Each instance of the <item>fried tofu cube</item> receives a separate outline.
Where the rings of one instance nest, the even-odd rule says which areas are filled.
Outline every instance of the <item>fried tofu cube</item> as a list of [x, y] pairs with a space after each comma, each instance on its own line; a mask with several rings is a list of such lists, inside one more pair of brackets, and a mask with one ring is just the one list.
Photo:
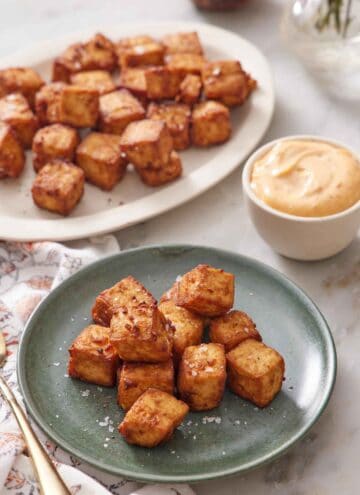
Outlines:
[[179, 93], [180, 85], [185, 75], [181, 70], [165, 66], [161, 66], [157, 67], [151, 67], [146, 70], [145, 74], [147, 93], [147, 97], [151, 100], [174, 99], [177, 95]]
[[57, 160], [47, 164], [40, 170], [33, 183], [32, 190], [32, 196], [35, 203], [39, 208], [45, 209], [65, 216], [69, 214], [80, 200], [83, 194], [84, 188], [84, 172], [78, 167], [70, 163]]
[[139, 101], [130, 92], [125, 89], [121, 89], [107, 94], [100, 97], [100, 107], [99, 128], [102, 132], [121, 135], [129, 123], [145, 118], [145, 110]]
[[71, 84], [85, 88], [97, 91], [101, 95], [114, 91], [116, 87], [111, 75], [108, 71], [100, 70], [95, 70], [91, 71], [85, 71], [74, 74], [70, 76], [70, 80]]
[[97, 186], [105, 190], [111, 190], [123, 177], [125, 173], [127, 165], [127, 161], [120, 149], [120, 136], [93, 132], [86, 136], [79, 146], [76, 152], [76, 161], [79, 167], [83, 169], [86, 179]]
[[36, 92], [45, 84], [43, 80], [35, 70], [28, 68], [17, 67], [15, 68], [8, 68], [0, 71], [0, 98], [11, 93], [20, 93], [25, 97], [32, 108], [34, 107]]
[[126, 67], [131, 67], [151, 65], [162, 65], [164, 62], [164, 46], [149, 36], [139, 36], [122, 39], [117, 45], [117, 51], [119, 63], [122, 69]]
[[200, 264], [193, 269], [182, 276], [178, 283], [177, 290], [174, 295], [176, 304], [189, 310], [204, 316], [212, 317], [219, 316], [227, 312], [232, 308], [234, 301], [234, 275], [232, 274], [205, 264]]
[[197, 345], [201, 343], [204, 329], [204, 319], [184, 308], [178, 306], [171, 300], [163, 300], [159, 305], [159, 310], [165, 318], [168, 331], [171, 332], [173, 349], [173, 355], [175, 364], [178, 364], [184, 352], [187, 347]]
[[191, 113], [189, 105], [178, 103], [161, 103], [163, 104], [150, 103], [147, 112], [147, 117], [153, 120], [160, 120], [165, 121], [173, 139], [173, 145], [175, 150], [183, 150], [189, 147], [190, 143], [190, 121]]
[[51, 160], [56, 159], [73, 162], [75, 157], [75, 151], [79, 143], [79, 137], [77, 131], [71, 127], [60, 124], [53, 124], [42, 128], [37, 131], [34, 137], [32, 145], [34, 170], [37, 172]]
[[215, 343], [219, 343], [224, 345], [225, 351], [229, 352], [240, 343], [249, 338], [261, 341], [262, 339], [252, 319], [244, 312], [236, 310], [233, 310], [226, 314], [218, 317], [211, 320], [210, 325], [210, 340]]
[[229, 139], [231, 134], [231, 127], [230, 114], [228, 108], [219, 102], [213, 101], [206, 101], [195, 105], [192, 114], [192, 120], [191, 135], [192, 143], [197, 146], [204, 147], [223, 143]]
[[254, 339], [247, 339], [241, 343], [226, 355], [228, 368], [229, 386], [233, 392], [243, 398], [247, 399], [255, 404], [259, 407], [265, 407], [272, 401], [281, 388], [284, 376], [285, 368], [284, 358], [277, 351]]
[[113, 387], [115, 385], [117, 369], [119, 365], [119, 359], [115, 349], [111, 346], [109, 337], [111, 329], [97, 325], [88, 325], [74, 341], [69, 350], [70, 357], [68, 365], [68, 373], [70, 377], [77, 378], [83, 381], [97, 384], [103, 386]]
[[43, 86], [36, 95], [35, 100], [35, 111], [41, 125], [56, 123], [60, 122], [60, 106], [61, 96], [62, 92], [66, 85], [61, 82], [48, 84]]
[[150, 166], [157, 169], [168, 163], [173, 146], [173, 140], [169, 130], [165, 122], [148, 119], [143, 119], [129, 124], [125, 130], [121, 137], [121, 148], [126, 154], [130, 162], [137, 168], [142, 169]]
[[171, 345], [165, 326], [164, 320], [162, 315], [159, 311], [156, 303], [149, 304], [145, 303], [141, 303], [137, 305], [132, 304], [130, 307], [123, 307], [117, 310], [112, 318], [110, 323], [111, 333], [111, 342], [117, 351], [120, 358], [126, 361], [161, 362], [169, 360], [172, 356]]
[[256, 82], [243, 70], [240, 63], [235, 60], [224, 60], [226, 61], [208, 62], [202, 67], [202, 79], [204, 87], [204, 92], [207, 99], [212, 99], [217, 100], [228, 106], [240, 105], [247, 99], [256, 86]]
[[203, 55], [203, 49], [197, 32], [181, 32], [179, 33], [169, 34], [163, 37], [162, 41], [165, 46], [166, 52], [167, 54], [180, 53], [194, 54]]
[[127, 413], [119, 428], [120, 433], [128, 443], [150, 448], [167, 441], [171, 438], [176, 427], [180, 425], [189, 410], [188, 405], [173, 396], [161, 390], [153, 389], [148, 389], [140, 396]]
[[31, 148], [31, 146], [34, 135], [38, 128], [39, 124], [37, 117], [33, 113], [25, 97], [19, 93], [16, 93], [7, 95], [0, 99], [0, 120], [10, 125], [15, 132], [20, 142], [25, 149]]
[[147, 69], [140, 67], [129, 68], [125, 68], [121, 71], [120, 76], [120, 86], [123, 88], [128, 90], [137, 97], [143, 102], [146, 100], [147, 94], [145, 71]]
[[189, 74], [193, 74], [200, 75], [203, 67], [205, 63], [205, 58], [201, 55], [190, 53], [176, 53], [168, 56], [166, 60], [166, 64], [168, 67], [176, 69], [182, 72], [184, 76]]
[[186, 104], [191, 105], [195, 103], [199, 100], [202, 88], [202, 84], [200, 76], [192, 74], [188, 74], [181, 83], [178, 96], [177, 95], [177, 100]]
[[143, 393], [150, 388], [161, 390], [171, 395], [174, 393], [174, 367], [171, 359], [163, 363], [124, 362], [120, 370], [118, 386], [118, 393], [117, 397], [118, 403], [124, 410], [128, 410]]
[[224, 348], [221, 344], [208, 343], [195, 346], [186, 347], [180, 362], [178, 377], [178, 390], [180, 398], [189, 405], [190, 409], [194, 411], [200, 411], [213, 409], [219, 405], [222, 399], [224, 391], [226, 379], [226, 362]]
[[15, 133], [9, 125], [0, 121], [0, 179], [7, 178], [16, 178], [22, 173], [25, 163], [25, 154], [22, 146]]
[[156, 168], [151, 166], [144, 168], [138, 168], [137, 171], [141, 179], [145, 184], [149, 186], [154, 187], [160, 186], [175, 180], [182, 175], [182, 163], [180, 158], [178, 154], [172, 150], [168, 163], [164, 165], [160, 168]]

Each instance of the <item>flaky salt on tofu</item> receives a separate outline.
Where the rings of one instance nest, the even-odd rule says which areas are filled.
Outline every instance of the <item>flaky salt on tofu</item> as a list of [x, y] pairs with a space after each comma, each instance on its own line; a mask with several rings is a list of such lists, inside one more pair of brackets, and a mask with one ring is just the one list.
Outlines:
[[137, 97], [138, 97], [142, 103], [146, 100], [147, 94], [145, 72], [146, 68], [142, 67], [128, 67], [121, 70], [119, 83], [121, 87], [128, 90]]
[[151, 305], [156, 304], [156, 300], [144, 286], [132, 276], [125, 277], [113, 286], [102, 291], [96, 298], [92, 311], [92, 315], [94, 322], [104, 326], [110, 326], [110, 322], [112, 317], [119, 308], [128, 308], [133, 305], [137, 306], [143, 304]]
[[10, 125], [16, 134], [20, 142], [25, 149], [31, 148], [32, 141], [35, 133], [39, 127], [39, 123], [37, 118], [32, 111], [26, 98], [21, 93], [16, 93], [7, 95], [0, 99], [0, 120]]
[[145, 111], [139, 100], [132, 95], [127, 89], [122, 89], [107, 94], [100, 97], [100, 105], [99, 128], [102, 132], [121, 135], [125, 129], [131, 122], [143, 119], [145, 116]]
[[240, 105], [245, 101], [256, 87], [256, 81], [251, 78], [242, 68], [240, 63], [236, 60], [222, 60], [224, 61], [208, 62], [202, 67], [202, 79], [206, 98], [217, 100], [228, 106]]
[[175, 150], [184, 150], [190, 146], [190, 125], [191, 111], [189, 105], [178, 103], [163, 103], [159, 104], [155, 103], [150, 103], [147, 110], [147, 117], [153, 120], [162, 120], [166, 123], [173, 139], [173, 145]]
[[73, 162], [75, 157], [75, 151], [79, 143], [79, 137], [76, 130], [68, 126], [61, 124], [53, 124], [42, 128], [37, 131], [32, 142], [33, 162], [34, 169], [37, 173], [45, 164], [54, 159], [58, 159]]
[[22, 146], [16, 134], [8, 124], [0, 121], [0, 179], [9, 178], [16, 178], [22, 173], [25, 163], [25, 154]]
[[167, 54], [179, 53], [194, 54], [203, 55], [203, 49], [197, 32], [180, 32], [172, 34], [165, 35], [162, 39], [162, 43], [164, 44]]
[[95, 185], [105, 190], [111, 190], [123, 177], [125, 173], [127, 165], [127, 161], [120, 149], [120, 136], [95, 132], [92, 132], [86, 136], [77, 149], [76, 154], [76, 159], [78, 166], [82, 168], [85, 174], [86, 179]]
[[116, 377], [116, 372], [119, 365], [119, 359], [117, 354], [111, 345], [109, 340], [110, 330], [109, 328], [96, 325], [90, 325], [85, 328], [72, 344], [69, 350], [70, 357], [68, 367], [68, 373], [72, 378], [76, 378], [86, 382], [98, 384], [98, 385], [111, 387], [115, 385]]
[[196, 146], [205, 147], [220, 144], [225, 142], [231, 137], [231, 125], [229, 109], [221, 103], [214, 101], [207, 101], [196, 104], [193, 110], [192, 115], [191, 137], [192, 143]]
[[226, 314], [218, 317], [211, 320], [210, 325], [210, 340], [215, 343], [223, 344], [226, 352], [230, 351], [244, 340], [251, 338], [260, 341], [262, 340], [261, 336], [258, 331], [255, 324], [251, 318], [245, 312], [234, 310]]
[[173, 395], [174, 391], [174, 369], [173, 362], [171, 359], [167, 361], [160, 363], [128, 362], [124, 362], [119, 372], [118, 389], [117, 399], [119, 404], [124, 410], [128, 410], [143, 393], [150, 388], [158, 389]]
[[162, 65], [164, 62], [164, 46], [153, 38], [146, 35], [134, 36], [136, 37], [125, 38], [119, 41], [116, 46], [119, 64], [121, 68], [151, 65]]
[[34, 106], [36, 92], [45, 84], [43, 80], [37, 72], [31, 68], [17, 67], [13, 67], [1, 70], [0, 71], [0, 98], [8, 94], [15, 93], [21, 93], [27, 100], [32, 109]]
[[202, 88], [202, 82], [200, 76], [192, 74], [188, 74], [183, 80], [180, 85], [179, 92], [177, 96], [177, 101], [182, 102], [189, 105], [192, 105], [198, 101], [200, 97]]
[[197, 346], [191, 346], [186, 348], [182, 356], [180, 363], [178, 375], [178, 390], [180, 398], [188, 404], [191, 410], [198, 411], [213, 409], [219, 405], [222, 399], [224, 391], [226, 379], [226, 362], [224, 348], [221, 344], [210, 343]]
[[168, 163], [173, 146], [173, 140], [169, 130], [165, 122], [148, 119], [144, 119], [139, 121], [133, 122], [128, 125], [121, 137], [121, 148], [126, 154], [130, 162], [136, 167], [140, 169], [150, 166], [154, 168], [161, 168]]
[[170, 155], [169, 161], [165, 164], [161, 166], [161, 168], [149, 166], [145, 168], [139, 168], [135, 171], [137, 171], [143, 183], [151, 187], [157, 187], [166, 184], [175, 180], [182, 175], [182, 163], [179, 155], [173, 150]]
[[246, 339], [226, 355], [227, 359], [229, 386], [232, 391], [241, 397], [249, 400], [260, 407], [265, 407], [271, 402], [280, 390], [282, 385], [285, 369], [284, 359], [277, 351], [254, 339]]
[[93, 90], [97, 91], [99, 95], [103, 95], [113, 91], [117, 88], [116, 87], [111, 75], [108, 71], [100, 70], [95, 70], [91, 71], [85, 71], [70, 75], [70, 80], [71, 84]]
[[47, 164], [40, 170], [35, 179], [32, 186], [32, 196], [35, 203], [39, 208], [45, 209], [65, 216], [69, 214], [80, 200], [83, 194], [84, 188], [84, 172], [78, 167], [71, 163], [55, 160]]
[[163, 391], [155, 389], [149, 389], [140, 396], [127, 413], [119, 428], [120, 433], [128, 443], [150, 448], [158, 445], [169, 440], [172, 436], [174, 431], [181, 423], [188, 412], [190, 408], [184, 402]]
[[147, 93], [147, 97], [151, 100], [155, 100], [174, 99], [179, 92], [181, 83], [185, 76], [185, 74], [179, 69], [166, 66], [160, 66], [158, 67], [151, 67], [146, 70], [145, 74]]
[[177, 53], [166, 56], [166, 65], [170, 68], [176, 69], [182, 72], [184, 76], [189, 74], [193, 74], [200, 75], [203, 67], [206, 61], [202, 55], [195, 54], [189, 53]]
[[227, 312], [232, 308], [234, 301], [234, 275], [206, 264], [201, 264], [196, 267], [182, 276], [178, 283], [177, 290], [174, 295], [176, 304], [189, 310], [204, 316], [212, 317], [219, 316]]

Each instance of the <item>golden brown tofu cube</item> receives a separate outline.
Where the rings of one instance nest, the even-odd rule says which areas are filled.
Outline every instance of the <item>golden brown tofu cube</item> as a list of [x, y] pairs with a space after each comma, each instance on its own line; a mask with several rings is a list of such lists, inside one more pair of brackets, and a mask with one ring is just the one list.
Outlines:
[[203, 67], [205, 63], [205, 58], [201, 55], [189, 53], [174, 53], [176, 54], [169, 55], [166, 60], [166, 63], [168, 67], [176, 69], [182, 72], [184, 76], [189, 74], [193, 74], [200, 75]]
[[159, 311], [156, 303], [149, 304], [145, 303], [141, 303], [137, 305], [132, 304], [125, 308], [123, 307], [117, 310], [110, 322], [111, 334], [111, 342], [117, 351], [121, 359], [126, 361], [161, 362], [169, 360], [172, 356], [171, 349], [171, 343], [166, 332], [163, 316]]
[[228, 140], [231, 134], [231, 127], [230, 114], [228, 108], [219, 102], [211, 101], [206, 101], [195, 105], [192, 114], [192, 122], [191, 133], [192, 143], [197, 146], [205, 147], [222, 143]]
[[232, 391], [241, 397], [249, 400], [260, 407], [265, 407], [272, 401], [281, 388], [284, 376], [285, 368], [284, 360], [278, 352], [262, 343], [253, 339], [247, 339], [241, 343], [226, 355], [228, 367], [229, 386]]
[[76, 159], [77, 163], [84, 171], [86, 179], [104, 190], [111, 190], [123, 177], [126, 171], [127, 161], [123, 155], [120, 148], [120, 136], [94, 132], [87, 135], [78, 147], [76, 154]]
[[210, 343], [187, 347], [183, 353], [179, 368], [178, 379], [178, 390], [180, 398], [188, 404], [191, 410], [198, 411], [213, 409], [219, 405], [222, 399], [224, 391], [226, 379], [226, 362], [224, 348], [221, 344]]
[[157, 67], [151, 67], [146, 70], [145, 74], [147, 93], [147, 97], [152, 100], [174, 99], [179, 92], [181, 83], [185, 76], [183, 72], [178, 69], [165, 66], [161, 66]]
[[201, 94], [202, 86], [201, 77], [193, 74], [188, 74], [183, 80], [180, 86], [179, 93], [177, 96], [177, 100], [186, 104], [191, 105], [195, 103], [199, 100]]
[[139, 101], [130, 92], [125, 89], [121, 89], [107, 94], [100, 97], [100, 107], [99, 128], [102, 132], [121, 135], [128, 124], [134, 121], [140, 120], [145, 117], [145, 110]]
[[226, 314], [218, 317], [211, 320], [210, 325], [210, 340], [215, 343], [219, 343], [223, 345], [227, 353], [239, 344], [246, 339], [250, 338], [261, 341], [262, 340], [261, 336], [257, 330], [255, 324], [251, 318], [244, 312], [236, 310], [233, 310]]
[[119, 62], [121, 68], [130, 67], [152, 65], [162, 65], [164, 62], [164, 52], [165, 50], [163, 45], [147, 35], [143, 36], [138, 36], [121, 40], [117, 45], [117, 51]]
[[243, 70], [240, 63], [235, 60], [224, 60], [226, 61], [208, 62], [202, 67], [202, 79], [204, 87], [204, 92], [207, 99], [212, 99], [217, 100], [228, 106], [240, 105], [245, 101], [256, 86], [256, 82]]
[[156, 304], [156, 301], [147, 289], [138, 281], [133, 276], [128, 276], [113, 286], [101, 292], [96, 299], [92, 311], [93, 320], [100, 325], [109, 326], [111, 319], [117, 310], [121, 308], [127, 308], [144, 304], [147, 305], [151, 305]]
[[164, 103], [162, 104], [150, 103], [147, 112], [147, 117], [153, 120], [160, 120], [165, 121], [173, 139], [173, 145], [175, 150], [183, 150], [189, 147], [190, 143], [190, 121], [191, 113], [189, 105], [178, 103]]
[[189, 410], [188, 405], [177, 399], [171, 395], [163, 391], [155, 389], [149, 389], [140, 396], [127, 413], [123, 421], [119, 426], [119, 432], [123, 436], [127, 443], [151, 448], [169, 440], [171, 438], [176, 427], [180, 425]]
[[22, 145], [25, 149], [31, 148], [32, 141], [35, 133], [37, 130], [39, 125], [37, 117], [33, 113], [25, 97], [19, 93], [16, 93], [7, 95], [0, 99], [0, 120], [10, 125], [15, 132]]
[[33, 163], [35, 171], [38, 172], [45, 164], [54, 159], [58, 159], [73, 162], [75, 155], [75, 150], [79, 143], [79, 139], [77, 131], [71, 127], [60, 124], [54, 124], [42, 128], [37, 131], [34, 137], [32, 145], [33, 157]]
[[169, 34], [163, 37], [162, 41], [166, 49], [166, 53], [170, 54], [175, 53], [188, 53], [202, 55], [203, 53], [203, 49], [197, 32], [181, 32], [179, 33]]
[[120, 86], [123, 88], [128, 90], [137, 97], [143, 102], [146, 100], [147, 94], [145, 72], [146, 68], [140, 67], [136, 67], [132, 68], [125, 68], [121, 71], [120, 76]]
[[121, 137], [121, 145], [122, 149], [126, 154], [130, 162], [136, 167], [140, 169], [146, 168], [150, 166], [153, 168], [161, 168], [168, 163], [173, 146], [173, 141], [166, 123], [162, 121], [156, 121], [149, 119], [145, 119], [139, 121], [133, 122], [128, 125]]
[[124, 410], [128, 410], [143, 393], [150, 388], [158, 389], [173, 395], [174, 391], [174, 367], [171, 359], [161, 363], [126, 362], [122, 365], [119, 376], [118, 391], [117, 399], [119, 404]]
[[40, 170], [33, 183], [32, 190], [32, 196], [35, 203], [38, 207], [66, 216], [72, 211], [83, 195], [84, 185], [84, 172], [78, 167], [70, 163], [57, 160], [47, 164]]
[[175, 302], [176, 304], [201, 315], [210, 317], [219, 316], [227, 312], [232, 308], [234, 301], [234, 275], [232, 274], [205, 264], [201, 264], [196, 267], [182, 276], [178, 283], [178, 288], [175, 294]]
[[15, 133], [9, 125], [0, 121], [0, 179], [7, 178], [15, 178], [19, 176], [23, 170], [25, 163], [25, 153]]
[[38, 118], [41, 125], [43, 125], [60, 122], [60, 107], [61, 95], [63, 90], [66, 85], [62, 82], [53, 83], [44, 85], [36, 95], [35, 100], [35, 106], [36, 114]]
[[164, 165], [160, 168], [156, 168], [151, 166], [144, 168], [138, 168], [137, 171], [141, 179], [145, 184], [149, 186], [154, 187], [160, 186], [175, 180], [182, 175], [182, 165], [181, 160], [178, 154], [172, 150], [168, 163]]
[[68, 367], [68, 375], [83, 381], [97, 384], [103, 386], [114, 387], [116, 379], [116, 373], [119, 363], [119, 359], [114, 348], [111, 346], [109, 338], [110, 332], [109, 328], [96, 325], [88, 325], [74, 341], [69, 350], [70, 357]]
[[71, 84], [93, 90], [97, 91], [101, 95], [114, 91], [116, 87], [111, 75], [108, 71], [100, 70], [95, 70], [91, 71], [85, 71], [74, 74], [70, 76], [70, 80]]
[[30, 68], [11, 68], [0, 70], [0, 98], [11, 93], [20, 93], [25, 97], [32, 108], [34, 107], [36, 92], [44, 85], [44, 81], [37, 72]]
[[163, 300], [159, 305], [159, 310], [163, 315], [166, 321], [166, 327], [172, 337], [173, 353], [175, 363], [178, 364], [184, 352], [187, 347], [197, 345], [201, 343], [204, 327], [204, 319], [201, 317], [185, 309], [175, 305], [174, 301], [170, 300]]

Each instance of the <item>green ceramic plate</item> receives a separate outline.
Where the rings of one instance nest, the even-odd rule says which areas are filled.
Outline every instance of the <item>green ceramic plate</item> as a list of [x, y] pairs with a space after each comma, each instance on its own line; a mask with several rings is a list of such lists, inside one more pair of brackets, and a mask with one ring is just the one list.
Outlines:
[[[18, 378], [27, 407], [31, 415], [52, 440], [74, 455], [105, 471], [141, 481], [160, 482], [193, 482], [241, 473], [270, 461], [286, 451], [308, 431], [323, 411], [331, 395], [336, 373], [336, 353], [329, 329], [322, 315], [310, 299], [296, 286], [278, 272], [254, 260], [232, 253], [205, 247], [179, 246], [164, 246], [131, 250], [97, 262], [83, 269], [65, 281], [40, 304], [25, 329], [19, 351]], [[236, 277], [236, 307], [249, 313], [255, 320], [265, 342], [279, 350], [286, 361], [286, 379], [281, 392], [267, 409], [261, 410], [227, 391], [220, 407], [209, 412], [189, 414], [172, 439], [164, 445], [151, 450], [127, 445], [118, 434], [116, 427], [123, 417], [123, 413], [116, 404], [116, 390], [98, 387], [67, 378], [66, 371], [68, 357], [67, 349], [72, 341], [90, 320], [90, 312], [95, 296], [102, 290], [130, 274], [138, 278], [157, 298], [171, 285], [176, 277], [199, 263], [208, 263], [234, 273]]]

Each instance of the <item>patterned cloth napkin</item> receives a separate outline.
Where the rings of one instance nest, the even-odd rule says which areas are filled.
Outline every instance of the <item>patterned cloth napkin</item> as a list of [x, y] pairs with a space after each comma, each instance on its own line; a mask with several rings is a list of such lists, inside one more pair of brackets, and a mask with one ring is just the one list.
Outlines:
[[[82, 267], [100, 257], [115, 253], [119, 250], [117, 242], [113, 236], [104, 236], [86, 241], [73, 242], [67, 246], [50, 242], [28, 243], [12, 243], [0, 242], [0, 329], [5, 337], [8, 353], [8, 357], [2, 372], [17, 398], [21, 403], [21, 398], [17, 389], [16, 364], [18, 343], [25, 323], [38, 303], [59, 283]], [[38, 492], [34, 476], [22, 453], [25, 447], [17, 424], [8, 406], [0, 395], [0, 495], [34, 495]], [[34, 428], [50, 454], [56, 460], [80, 469], [99, 481], [112, 493], [116, 495], [142, 494], [147, 495], [195, 495], [187, 485], [165, 486], [166, 485], [141, 487], [136, 483], [102, 473], [64, 452], [46, 438], [35, 426]], [[77, 488], [73, 493], [81, 493]]]

